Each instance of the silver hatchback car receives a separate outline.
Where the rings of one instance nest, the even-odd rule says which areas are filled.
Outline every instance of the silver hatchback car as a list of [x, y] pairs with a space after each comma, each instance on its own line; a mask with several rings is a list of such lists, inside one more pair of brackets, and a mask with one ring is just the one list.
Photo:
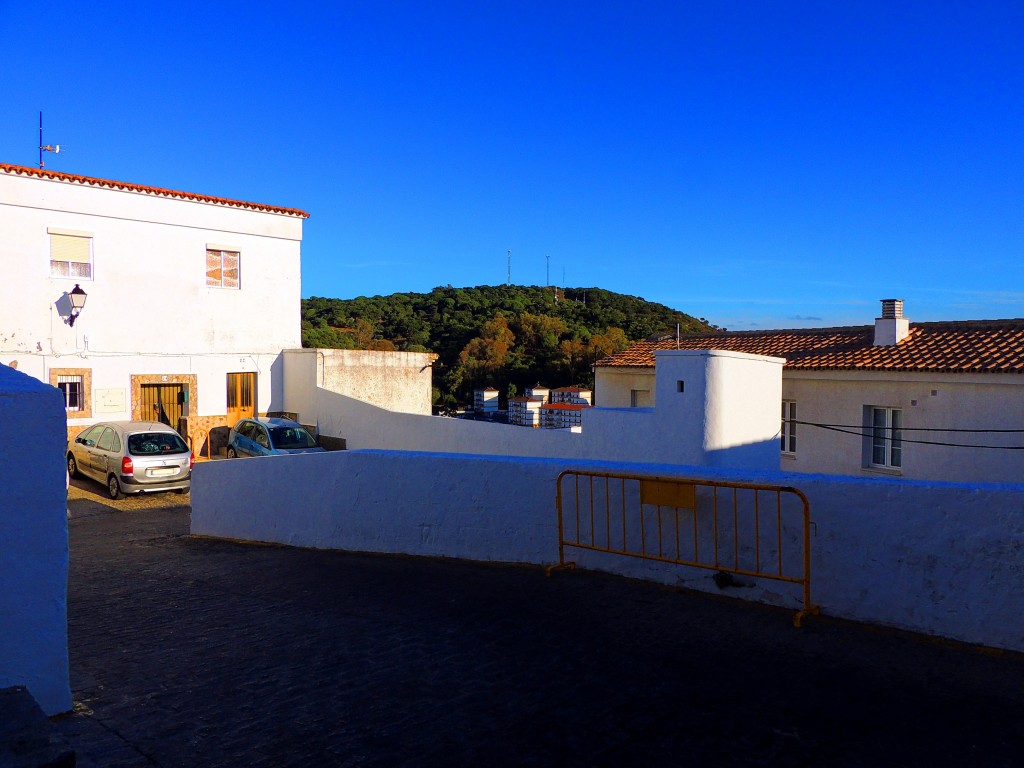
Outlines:
[[116, 499], [122, 494], [133, 494], [173, 490], [183, 494], [189, 491], [191, 471], [194, 463], [193, 453], [178, 433], [170, 427], [159, 422], [141, 421], [99, 422], [79, 434], [69, 446], [66, 459], [69, 476], [85, 475], [106, 485], [110, 498]]

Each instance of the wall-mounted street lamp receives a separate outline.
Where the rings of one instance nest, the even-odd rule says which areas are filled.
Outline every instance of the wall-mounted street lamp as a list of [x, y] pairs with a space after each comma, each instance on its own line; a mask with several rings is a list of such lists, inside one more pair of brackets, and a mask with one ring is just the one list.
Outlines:
[[73, 288], [68, 295], [71, 305], [71, 311], [67, 321], [69, 326], [73, 326], [85, 304], [87, 296], [86, 292], [77, 284]]

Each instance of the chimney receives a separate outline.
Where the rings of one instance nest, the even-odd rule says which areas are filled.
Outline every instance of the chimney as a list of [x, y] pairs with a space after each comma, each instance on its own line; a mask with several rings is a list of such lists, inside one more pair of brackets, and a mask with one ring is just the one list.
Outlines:
[[874, 346], [895, 346], [909, 335], [909, 320], [903, 317], [903, 299], [883, 299], [881, 317], [875, 319]]

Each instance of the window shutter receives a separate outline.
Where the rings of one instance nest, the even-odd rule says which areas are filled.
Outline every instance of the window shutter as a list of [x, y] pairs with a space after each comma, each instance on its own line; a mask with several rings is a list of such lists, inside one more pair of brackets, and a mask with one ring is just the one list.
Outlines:
[[87, 264], [91, 263], [90, 246], [91, 238], [56, 234], [51, 234], [51, 260]]

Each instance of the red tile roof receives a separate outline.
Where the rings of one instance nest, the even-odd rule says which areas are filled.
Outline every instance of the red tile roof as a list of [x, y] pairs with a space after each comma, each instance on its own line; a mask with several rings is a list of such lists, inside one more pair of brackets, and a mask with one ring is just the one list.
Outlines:
[[580, 410], [590, 408], [591, 405], [571, 403], [552, 403], [540, 406], [544, 410]]
[[[787, 369], [806, 370], [881, 370], [974, 373], [1024, 373], [1024, 319], [960, 321], [912, 323], [909, 335], [896, 346], [873, 346], [874, 326], [762, 331], [722, 332], [681, 336], [680, 349], [718, 349], [785, 358]], [[676, 349], [676, 338], [641, 341], [621, 352], [598, 361], [597, 367], [654, 367], [654, 351]]]
[[247, 209], [309, 218], [309, 214], [300, 210], [185, 192], [116, 181], [94, 178], [35, 168], [0, 163], [0, 172], [9, 174], [31, 176], [39, 178], [148, 194]]

